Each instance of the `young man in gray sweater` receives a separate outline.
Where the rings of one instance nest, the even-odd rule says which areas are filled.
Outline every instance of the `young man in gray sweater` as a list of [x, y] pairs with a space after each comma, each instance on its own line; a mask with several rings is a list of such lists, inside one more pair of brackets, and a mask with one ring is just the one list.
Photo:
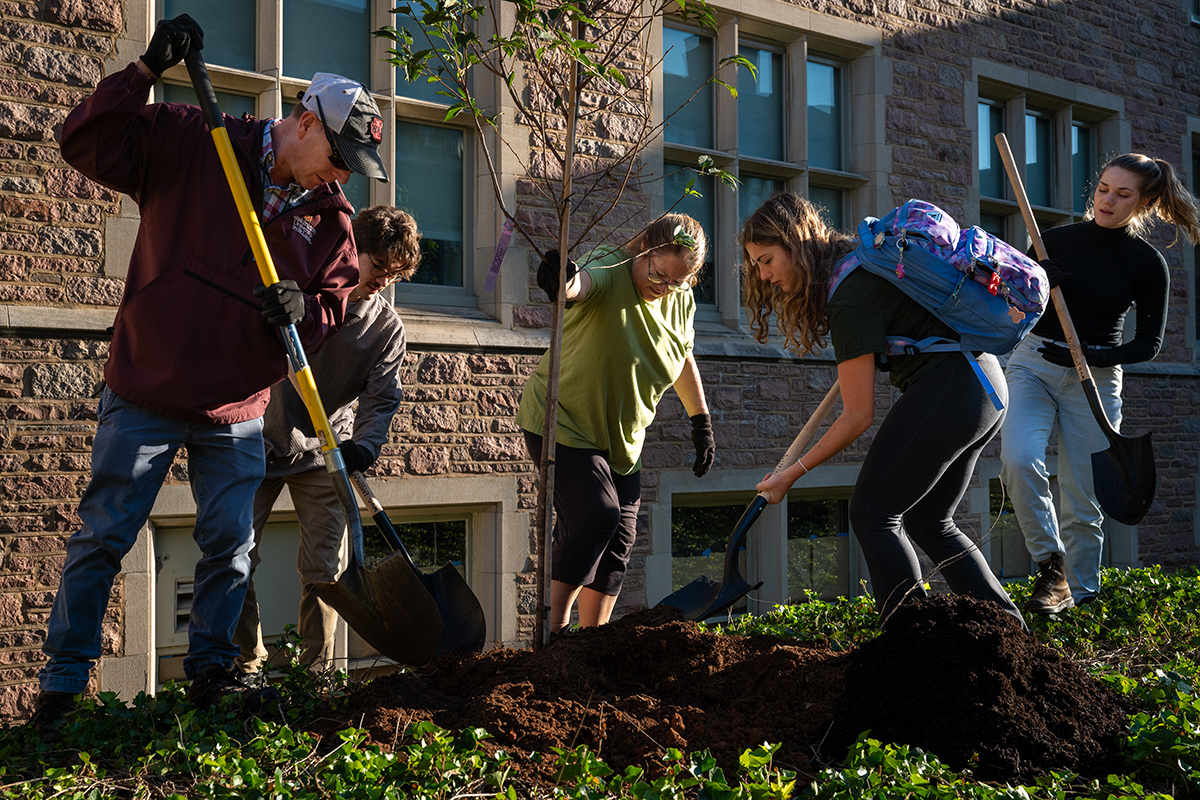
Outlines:
[[[401, 369], [406, 350], [405, 330], [398, 314], [379, 293], [393, 280], [410, 278], [420, 262], [420, 234], [411, 215], [390, 206], [376, 206], [362, 211], [353, 222], [360, 281], [350, 296], [344, 325], [308, 360], [325, 407], [336, 409], [329, 415], [348, 471], [366, 471], [375, 461], [388, 437], [389, 426], [401, 402]], [[298, 630], [303, 650], [301, 661], [317, 670], [332, 666], [336, 612], [316, 596], [312, 585], [337, 580], [339, 556], [347, 524], [305, 405], [289, 380], [274, 385], [264, 419], [263, 434], [266, 446], [266, 476], [255, 495], [253, 514], [255, 547], [251, 554], [251, 579], [233, 641], [242, 650], [235, 663], [245, 674], [262, 670], [267, 657], [260, 626], [260, 609], [254, 586], [254, 572], [261, 561], [260, 548], [263, 531], [275, 501], [286, 485], [291, 495], [301, 531], [297, 567], [302, 583]]]

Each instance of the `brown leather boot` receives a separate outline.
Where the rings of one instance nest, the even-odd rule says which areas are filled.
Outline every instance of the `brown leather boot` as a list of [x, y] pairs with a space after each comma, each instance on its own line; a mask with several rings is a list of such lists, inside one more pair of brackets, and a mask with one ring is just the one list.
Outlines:
[[1026, 612], [1040, 614], [1055, 614], [1073, 607], [1074, 603], [1065, 575], [1062, 553], [1053, 553], [1046, 560], [1039, 562], [1039, 575], [1030, 598], [1024, 606]]

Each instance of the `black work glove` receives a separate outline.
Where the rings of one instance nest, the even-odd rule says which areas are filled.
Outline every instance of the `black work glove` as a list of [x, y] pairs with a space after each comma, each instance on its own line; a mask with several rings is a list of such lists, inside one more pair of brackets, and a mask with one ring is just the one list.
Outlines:
[[203, 50], [203, 32], [198, 23], [187, 14], [182, 14], [172, 19], [159, 21], [146, 51], [141, 57], [142, 62], [159, 77], [169, 68], [182, 61], [190, 49]]
[[268, 287], [259, 284], [254, 290], [253, 294], [263, 302], [262, 316], [269, 323], [283, 327], [296, 324], [304, 318], [306, 310], [303, 293], [296, 282], [292, 280], [282, 280]]
[[1064, 270], [1059, 262], [1051, 258], [1043, 259], [1038, 262], [1046, 271], [1050, 288], [1052, 289], [1069, 280], [1073, 275], [1073, 271]]
[[[559, 283], [560, 257], [558, 250], [551, 250], [546, 253], [545, 259], [540, 263], [537, 273], [537, 283], [546, 293], [552, 303], [556, 301], [558, 295]], [[569, 260], [567, 264], [566, 279], [569, 284], [578, 272], [578, 267], [575, 262]]]
[[371, 467], [376, 459], [370, 449], [351, 440], [347, 440], [340, 443], [339, 447], [347, 472], [364, 472]]
[[690, 417], [692, 428], [692, 437], [696, 454], [693, 470], [696, 477], [702, 477], [708, 473], [713, 465], [715, 456], [715, 445], [710, 414], [702, 413]]

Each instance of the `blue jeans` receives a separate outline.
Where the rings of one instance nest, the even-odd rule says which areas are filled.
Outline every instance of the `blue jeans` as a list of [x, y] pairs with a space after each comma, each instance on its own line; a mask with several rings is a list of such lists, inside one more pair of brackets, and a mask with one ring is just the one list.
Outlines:
[[266, 469], [261, 418], [229, 425], [194, 424], [157, 414], [123, 399], [106, 387], [100, 401], [98, 427], [92, 450], [92, 477], [78, 507], [83, 526], [68, 541], [66, 561], [49, 620], [44, 650], [51, 660], [38, 674], [42, 690], [80, 693], [86, 688], [91, 667], [102, 651], [101, 629], [114, 577], [120, 572], [122, 558], [132, 547], [145, 524], [178, 449], [186, 445], [191, 488], [198, 509], [194, 537], [203, 555], [196, 565], [185, 674], [191, 679], [199, 668], [211, 664], [231, 665], [238, 652], [231, 639], [241, 610], [250, 568], [249, 552], [253, 545], [252, 500]]
[[[1091, 455], [1109, 448], [1109, 443], [1091, 409], [1074, 367], [1062, 367], [1046, 361], [1037, 350], [1046, 340], [1029, 335], [1016, 349], [1005, 367], [1009, 390], [1009, 411], [1002, 428], [1002, 478], [1031, 555], [1039, 563], [1054, 553], [1063, 553], [1069, 587], [1076, 602], [1099, 592], [1104, 518], [1094, 490]], [[1122, 367], [1090, 369], [1102, 406], [1114, 428], [1119, 431], [1121, 420]], [[1046, 463], [1046, 447], [1056, 418], [1059, 432], [1057, 476], [1060, 490], [1060, 516], [1056, 520]]]

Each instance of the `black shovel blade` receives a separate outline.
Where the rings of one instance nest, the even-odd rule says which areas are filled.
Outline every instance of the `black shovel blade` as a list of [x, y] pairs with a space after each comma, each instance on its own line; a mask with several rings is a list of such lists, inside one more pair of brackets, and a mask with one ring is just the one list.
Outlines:
[[722, 584], [717, 582], [706, 576], [700, 576], [661, 600], [658, 605], [675, 607], [681, 611], [684, 619], [693, 620], [699, 619], [704, 610], [711, 606], [719, 594]]
[[1106, 450], [1092, 454], [1093, 480], [1097, 498], [1104, 512], [1110, 517], [1126, 525], [1136, 525], [1145, 517], [1153, 501], [1156, 489], [1156, 472], [1150, 432], [1138, 437], [1110, 436], [1111, 446]]
[[481, 604], [466, 581], [452, 564], [446, 564], [434, 572], [422, 575], [421, 582], [434, 600], [441, 616], [442, 630], [437, 652], [460, 650], [477, 652], [482, 651], [486, 640], [486, 620]]
[[313, 587], [319, 597], [336, 610], [361, 637], [383, 655], [402, 665], [420, 666], [429, 662], [438, 651], [444, 628], [437, 604], [417, 574], [400, 554], [392, 554], [379, 563], [375, 569], [366, 569], [352, 557], [350, 565], [335, 583], [319, 583]]
[[696, 621], [706, 619], [728, 609], [740, 598], [763, 584], [750, 585], [741, 574], [738, 565], [738, 554], [749, 530], [758, 519], [768, 503], [760, 493], [747, 507], [731, 535], [726, 551], [722, 581], [719, 585], [704, 575], [663, 599], [659, 604], [679, 608], [685, 619]]

